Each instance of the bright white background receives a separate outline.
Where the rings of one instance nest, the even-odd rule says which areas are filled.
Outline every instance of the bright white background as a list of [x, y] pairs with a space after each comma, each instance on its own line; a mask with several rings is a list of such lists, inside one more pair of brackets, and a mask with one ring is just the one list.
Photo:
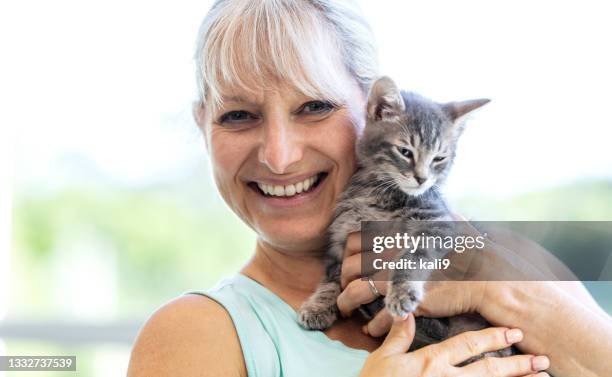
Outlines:
[[[608, 152], [612, 130], [609, 112], [612, 65], [610, 9], [606, 1], [518, 1], [508, 2], [474, 1], [398, 1], [394, 2], [362, 1], [363, 8], [375, 31], [380, 48], [382, 72], [395, 78], [403, 86], [440, 101], [488, 96], [494, 101], [475, 115], [463, 140], [458, 163], [447, 188], [452, 196], [478, 192], [489, 195], [503, 195], [590, 177], [612, 176], [612, 154]], [[137, 185], [168, 179], [203, 158], [201, 142], [191, 120], [190, 105], [195, 96], [192, 57], [195, 31], [210, 2], [206, 1], [161, 2], [155, 1], [32, 1], [13, 1], [2, 14], [2, 126], [17, 130], [16, 180], [42, 182], [46, 185], [101, 172], [110, 179]]]

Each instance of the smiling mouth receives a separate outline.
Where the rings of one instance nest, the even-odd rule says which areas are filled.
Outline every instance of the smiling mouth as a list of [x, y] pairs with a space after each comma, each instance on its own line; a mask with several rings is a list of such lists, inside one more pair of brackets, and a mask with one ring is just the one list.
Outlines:
[[262, 195], [268, 197], [291, 198], [306, 194], [312, 191], [321, 184], [328, 175], [325, 171], [312, 176], [302, 181], [287, 185], [276, 185], [259, 182], [251, 182], [247, 185]]

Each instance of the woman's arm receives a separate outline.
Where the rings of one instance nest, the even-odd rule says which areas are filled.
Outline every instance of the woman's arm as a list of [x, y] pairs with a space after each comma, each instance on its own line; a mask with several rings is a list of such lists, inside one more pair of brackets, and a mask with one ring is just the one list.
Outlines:
[[576, 299], [584, 305], [595, 313], [609, 319], [609, 314], [605, 312], [599, 304], [595, 300], [588, 290], [586, 288], [582, 282], [578, 281], [557, 281], [553, 283], [555, 283], [560, 289]]
[[[423, 302], [417, 311], [417, 315], [436, 316], [447, 316], [475, 311], [479, 313], [494, 325], [517, 327], [524, 331], [525, 339], [517, 345], [524, 352], [548, 355], [551, 360], [551, 373], [558, 377], [587, 376], [606, 376], [612, 371], [612, 320], [599, 306], [579, 281], [485, 281], [481, 282], [445, 282], [431, 283]], [[489, 233], [491, 241], [486, 262], [496, 266], [492, 271], [503, 271], [512, 277], [520, 276], [522, 272], [514, 269], [548, 266], [558, 276], [572, 276], [563, 265], [539, 245], [523, 238], [501, 233]], [[506, 262], [504, 258], [516, 259], [520, 257], [531, 262], [538, 259], [544, 263], [532, 263], [529, 267]], [[514, 255], [503, 254], [510, 250]]]
[[141, 330], [132, 351], [127, 377], [196, 376], [225, 376], [246, 377], [247, 373], [238, 337], [230, 317], [223, 307], [209, 298], [188, 295], [176, 299], [167, 304], [154, 313]]
[[[493, 325], [520, 328], [525, 332], [525, 340], [517, 345], [525, 352], [547, 355], [551, 357], [551, 372], [558, 377], [589, 376], [606, 376], [612, 369], [612, 320], [596, 303], [580, 282], [570, 282], [527, 281], [521, 282], [485, 281], [500, 279], [500, 275], [507, 276], [509, 280], [518, 280], [523, 272], [533, 268], [534, 264], [523, 265], [508, 262], [508, 258], [516, 260], [515, 256], [506, 253], [521, 250], [517, 254], [527, 260], [534, 257], [553, 258], [547, 252], [527, 241], [512, 242], [496, 237], [502, 245], [491, 243], [485, 264], [492, 268], [485, 269], [483, 273], [496, 273], [495, 279], [484, 275], [481, 282], [432, 282], [428, 284], [424, 301], [414, 314], [435, 317], [445, 317], [470, 312], [479, 312]], [[372, 296], [367, 283], [360, 279], [361, 262], [359, 234], [349, 236], [342, 274], [344, 290], [337, 300], [340, 311], [346, 316], [359, 306], [370, 301]], [[382, 311], [363, 330], [374, 336], [379, 336], [387, 332], [391, 323], [390, 316]], [[554, 273], [562, 273], [563, 266], [557, 260], [536, 266], [550, 266]], [[382, 294], [386, 294], [386, 284], [377, 281], [378, 289]], [[491, 250], [499, 246], [501, 252]]]
[[[537, 264], [541, 267], [549, 267], [551, 272], [555, 272], [558, 279], [562, 277], [566, 279], [565, 281], [558, 281], [555, 279], [551, 279], [560, 289], [572, 296], [594, 312], [608, 317], [608, 315], [597, 303], [582, 283], [576, 277], [572, 272], [548, 251], [535, 242], [505, 230], [493, 231], [489, 230], [488, 237], [497, 244], [509, 248], [517, 255], [528, 261], [539, 261]], [[458, 217], [459, 220], [468, 221], [462, 217]], [[474, 228], [473, 233], [477, 232]]]
[[[612, 320], [595, 312], [571, 295], [566, 293], [553, 282], [499, 282], [479, 283], [441, 282], [433, 283], [418, 311], [419, 315], [436, 317], [453, 315], [474, 309], [494, 325], [516, 327], [522, 329], [525, 335], [524, 340], [516, 345], [524, 352], [547, 355], [551, 361], [550, 373], [558, 377], [571, 377], [575, 376], [598, 377], [609, 375], [612, 370]], [[465, 293], [457, 296], [458, 290]]]

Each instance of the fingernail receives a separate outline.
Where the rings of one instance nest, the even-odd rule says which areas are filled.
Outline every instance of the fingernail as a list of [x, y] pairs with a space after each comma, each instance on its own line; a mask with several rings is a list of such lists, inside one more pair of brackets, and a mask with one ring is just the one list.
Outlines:
[[523, 339], [523, 334], [521, 330], [519, 329], [510, 329], [505, 332], [505, 335], [507, 343], [512, 344], [519, 342]]
[[397, 316], [393, 315], [392, 318], [393, 318], [393, 322], [403, 322], [407, 320], [407, 318], [412, 314], [410, 313], [399, 316]]
[[531, 359], [532, 370], [537, 371], [545, 370], [549, 368], [550, 364], [548, 357], [544, 356], [536, 356]]

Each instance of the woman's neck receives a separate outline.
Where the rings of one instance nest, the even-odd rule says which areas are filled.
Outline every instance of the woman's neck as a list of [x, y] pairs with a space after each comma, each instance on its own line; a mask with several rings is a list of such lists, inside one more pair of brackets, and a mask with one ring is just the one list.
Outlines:
[[312, 294], [323, 277], [324, 269], [320, 252], [315, 251], [309, 252], [293, 252], [283, 251], [273, 247], [259, 238], [256, 244], [255, 256], [242, 268], [241, 273], [255, 280], [273, 292], [295, 309]]
[[[322, 262], [322, 253], [315, 250], [310, 252], [283, 251], [273, 247], [261, 240], [258, 240], [255, 255], [240, 272], [255, 280], [270, 290], [297, 311], [301, 305], [315, 290], [324, 275], [324, 266]], [[367, 322], [359, 316], [352, 316], [350, 319], [340, 318], [332, 326], [323, 332], [330, 339], [339, 341], [351, 348], [363, 349], [371, 352], [380, 346], [381, 340], [377, 338], [373, 338], [362, 333], [361, 329]]]

